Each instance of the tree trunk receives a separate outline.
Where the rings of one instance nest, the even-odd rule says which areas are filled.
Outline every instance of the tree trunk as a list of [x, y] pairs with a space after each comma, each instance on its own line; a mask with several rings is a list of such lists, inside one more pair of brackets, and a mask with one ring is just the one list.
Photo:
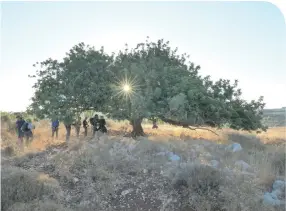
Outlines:
[[145, 136], [145, 133], [144, 133], [142, 125], [141, 125], [143, 118], [139, 118], [134, 120], [133, 120], [130, 122], [133, 128], [132, 133], [131, 131], [131, 136], [134, 137], [141, 136]]

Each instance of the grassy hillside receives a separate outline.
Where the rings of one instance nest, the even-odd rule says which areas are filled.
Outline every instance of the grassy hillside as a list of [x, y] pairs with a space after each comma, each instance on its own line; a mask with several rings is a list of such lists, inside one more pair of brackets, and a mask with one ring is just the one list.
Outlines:
[[[80, 138], [76, 138], [73, 128], [71, 139], [69, 143], [65, 143], [65, 129], [61, 123], [58, 139], [52, 140], [51, 135], [50, 122], [45, 120], [35, 122], [36, 128], [34, 132], [35, 138], [32, 143], [26, 146], [24, 152], [18, 151], [16, 134], [7, 127], [1, 127], [1, 162], [2, 168], [1, 209], [9, 211], [23, 211], [27, 210], [36, 211], [83, 211], [90, 210], [103, 211], [107, 210], [122, 211], [134, 211], [138, 210], [149, 211], [180, 211], [184, 210], [193, 211], [280, 211], [284, 210], [284, 206], [270, 206], [264, 203], [263, 195], [272, 191], [275, 181], [284, 181], [285, 169], [285, 151], [283, 146], [277, 143], [285, 143], [285, 127], [271, 128], [267, 131], [259, 134], [234, 131], [229, 129], [215, 130], [221, 136], [216, 136], [211, 132], [200, 130], [194, 131], [168, 125], [159, 125], [159, 130], [152, 130], [152, 125], [147, 123], [143, 124], [144, 130], [148, 135], [137, 140], [123, 137], [131, 128], [128, 122], [108, 120], [107, 125], [109, 131], [107, 135], [98, 134], [93, 138], [90, 129], [87, 138], [81, 133]], [[225, 148], [234, 142], [240, 143], [242, 150], [235, 153]], [[171, 160], [172, 153], [180, 157], [180, 161]], [[283, 199], [286, 193], [282, 191], [279, 200]]]
[[282, 107], [284, 108], [276, 109], [265, 109], [264, 112], [264, 124], [268, 126], [269, 127], [282, 127], [286, 125], [286, 107]]
[[[97, 135], [92, 138], [90, 130], [88, 137], [84, 138], [82, 134], [78, 140], [73, 131], [71, 140], [68, 144], [64, 143], [65, 130], [61, 123], [59, 140], [52, 140], [49, 122], [43, 120], [36, 123], [35, 140], [21, 152], [17, 151], [16, 136], [5, 128], [1, 128], [2, 168], [2, 210], [15, 211], [33, 210], [42, 211], [50, 210], [57, 211], [70, 211], [103, 210], [126, 211], [146, 210], [179, 211], [183, 210], [194, 211], [237, 211], [241, 210], [262, 211], [284, 211], [284, 206], [271, 206], [263, 204], [263, 194], [270, 192], [275, 180], [284, 180], [285, 170], [285, 150], [280, 146], [271, 144], [279, 139], [285, 143], [283, 132], [286, 128], [272, 128], [261, 134], [252, 134], [225, 129], [216, 131], [221, 137], [217, 137], [207, 131], [193, 131], [167, 125], [160, 125], [158, 130], [152, 130], [150, 124], [144, 124], [144, 129], [149, 136], [135, 140], [123, 136], [125, 132], [130, 130], [130, 126], [125, 122], [120, 122], [108, 120], [109, 135]], [[242, 150], [235, 153], [225, 149], [232, 142], [241, 143]], [[180, 162], [170, 160], [170, 152], [180, 157]]]

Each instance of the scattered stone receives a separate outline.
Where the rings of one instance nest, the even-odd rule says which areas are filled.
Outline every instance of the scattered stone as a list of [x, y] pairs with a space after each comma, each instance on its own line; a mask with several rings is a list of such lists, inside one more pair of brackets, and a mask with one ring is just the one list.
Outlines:
[[272, 194], [268, 192], [267, 191], [264, 195], [263, 200], [263, 204], [268, 205], [275, 206], [279, 206], [285, 204], [285, 202], [276, 198], [278, 197], [274, 194]]
[[155, 154], [158, 156], [164, 156], [168, 153], [166, 152], [159, 152]]
[[172, 161], [179, 161], [180, 159], [181, 158], [177, 155], [171, 152], [168, 154], [169, 159]]
[[250, 165], [242, 160], [237, 161], [235, 162], [235, 166], [239, 169], [243, 171], [246, 171], [250, 169], [252, 167]]
[[265, 205], [277, 206], [278, 205], [285, 205], [285, 200], [283, 200], [285, 196], [285, 192], [286, 182], [281, 180], [277, 180], [273, 183], [272, 187], [273, 189], [271, 193], [270, 192], [266, 192], [264, 195], [263, 202]]
[[220, 161], [215, 160], [211, 160], [210, 163], [212, 167], [217, 168], [218, 168], [220, 163], [218, 162]]
[[122, 191], [121, 195], [124, 196], [128, 194], [134, 190], [131, 188], [123, 191]]
[[225, 150], [235, 152], [241, 151], [242, 149], [241, 145], [239, 143], [235, 143], [233, 144], [232, 144], [226, 147]]
[[273, 184], [273, 190], [279, 190], [277, 189], [284, 190], [285, 190], [286, 185], [286, 181], [278, 180], [276, 180]]
[[76, 184], [79, 180], [78, 178], [74, 177], [73, 179]]

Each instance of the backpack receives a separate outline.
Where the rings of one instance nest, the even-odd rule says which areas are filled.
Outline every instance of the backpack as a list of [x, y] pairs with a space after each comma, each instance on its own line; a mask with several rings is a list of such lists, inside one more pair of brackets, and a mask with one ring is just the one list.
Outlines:
[[29, 130], [35, 129], [35, 126], [31, 123], [27, 123], [27, 126]]
[[29, 130], [28, 125], [28, 123], [26, 122], [24, 122], [21, 128], [22, 131], [28, 131]]
[[59, 126], [59, 122], [60, 121], [56, 120], [52, 122], [52, 127], [57, 128]]
[[90, 118], [90, 124], [93, 125], [94, 125], [94, 118], [92, 118], [94, 117]]

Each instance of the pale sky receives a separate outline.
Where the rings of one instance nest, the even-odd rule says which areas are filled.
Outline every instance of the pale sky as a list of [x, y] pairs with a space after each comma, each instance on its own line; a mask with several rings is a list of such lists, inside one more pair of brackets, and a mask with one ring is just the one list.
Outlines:
[[177, 47], [181, 53], [189, 53], [194, 63], [201, 66], [201, 75], [211, 75], [212, 79], [224, 78], [233, 80], [238, 79], [243, 93], [243, 97], [247, 100], [257, 99], [261, 95], [265, 96], [266, 108], [279, 108], [286, 105], [286, 28], [284, 16], [277, 7], [266, 2], [115, 2], [1, 2], [1, 59], [0, 90], [1, 96], [0, 111], [21, 111], [26, 109], [33, 94], [33, 81], [26, 75], [33, 74], [35, 70], [32, 66], [35, 62], [44, 60], [50, 57], [60, 59], [74, 45], [80, 42], [96, 46], [97, 49], [104, 45], [107, 51], [116, 51], [123, 48], [126, 42], [132, 47], [137, 43], [144, 41], [147, 35], [154, 40], [161, 38], [169, 40], [172, 46]]

